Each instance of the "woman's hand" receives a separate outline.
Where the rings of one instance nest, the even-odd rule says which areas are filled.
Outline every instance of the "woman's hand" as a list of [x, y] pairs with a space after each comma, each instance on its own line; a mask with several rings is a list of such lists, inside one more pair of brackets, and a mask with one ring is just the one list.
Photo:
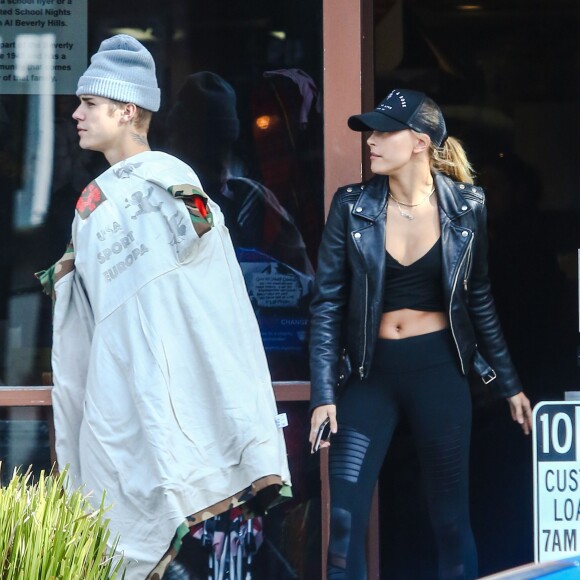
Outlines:
[[528, 435], [532, 430], [532, 410], [528, 399], [523, 392], [521, 392], [513, 396], [507, 398], [510, 408], [512, 419], [520, 424], [525, 434]]
[[[336, 405], [332, 404], [330, 405], [322, 405], [315, 408], [312, 413], [311, 420], [311, 429], [309, 439], [311, 446], [311, 452], [314, 452], [313, 447], [319, 427], [327, 417], [330, 419], [330, 429], [333, 434], [337, 433], [336, 409]], [[330, 441], [322, 441], [320, 445], [321, 448], [330, 446]]]

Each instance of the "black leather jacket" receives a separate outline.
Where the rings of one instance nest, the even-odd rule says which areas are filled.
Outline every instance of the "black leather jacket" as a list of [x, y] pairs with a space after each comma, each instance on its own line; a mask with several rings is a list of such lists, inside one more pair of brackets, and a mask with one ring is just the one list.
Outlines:
[[[311, 409], [324, 404], [334, 404], [337, 385], [345, 378], [344, 355], [354, 371], [363, 379], [368, 376], [378, 335], [382, 310], [385, 264], [384, 248], [388, 178], [376, 175], [370, 181], [340, 188], [334, 195], [320, 247], [314, 295], [311, 305], [310, 362], [311, 370]], [[445, 303], [462, 373], [467, 374], [471, 365], [487, 384], [490, 380], [497, 396], [508, 397], [521, 391], [521, 385], [508, 352], [490, 292], [487, 262], [487, 240], [485, 198], [482, 189], [470, 184], [458, 183], [441, 174], [435, 174], [441, 225], [443, 282]]]

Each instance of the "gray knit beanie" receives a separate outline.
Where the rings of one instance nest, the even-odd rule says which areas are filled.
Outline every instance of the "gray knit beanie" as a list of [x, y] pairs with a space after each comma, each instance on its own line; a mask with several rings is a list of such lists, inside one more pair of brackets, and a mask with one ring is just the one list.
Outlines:
[[99, 96], [126, 103], [132, 103], [149, 111], [156, 112], [160, 107], [160, 93], [155, 72], [155, 65], [152, 55], [139, 41], [129, 35], [119, 34], [103, 41], [100, 46], [98, 52], [92, 56], [91, 63], [79, 81], [76, 96], [85, 95]]

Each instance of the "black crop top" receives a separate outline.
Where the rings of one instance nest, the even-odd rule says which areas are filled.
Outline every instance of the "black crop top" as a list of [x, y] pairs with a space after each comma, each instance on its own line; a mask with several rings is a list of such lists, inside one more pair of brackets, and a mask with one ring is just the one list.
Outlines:
[[442, 274], [441, 239], [440, 237], [427, 253], [411, 264], [407, 266], [402, 265], [387, 252], [386, 253], [385, 285], [384, 289], [383, 312], [389, 312], [405, 308], [422, 311], [445, 311], [443, 292]]

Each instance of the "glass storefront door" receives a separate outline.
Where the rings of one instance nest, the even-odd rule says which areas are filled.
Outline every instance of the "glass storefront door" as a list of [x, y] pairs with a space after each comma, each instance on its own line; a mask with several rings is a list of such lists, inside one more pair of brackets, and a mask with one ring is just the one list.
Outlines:
[[[162, 108], [154, 117], [149, 136], [152, 148], [172, 153], [194, 167], [207, 193], [222, 207], [260, 327], [272, 377], [276, 381], [308, 381], [309, 375], [307, 358], [308, 316], [317, 249], [324, 220], [322, 103], [322, 0], [228, 2], [145, 1], [135, 5], [104, 0], [68, 0], [49, 8], [23, 0], [0, 4], [0, 126], [0, 182], [3, 204], [0, 214], [0, 256], [2, 271], [0, 286], [0, 384], [11, 386], [42, 385], [44, 373], [50, 371], [51, 327], [51, 300], [42, 294], [34, 273], [53, 264], [62, 254], [69, 239], [76, 201], [82, 189], [108, 166], [101, 154], [80, 150], [72, 113], [77, 106], [76, 81], [102, 40], [117, 33], [128, 33], [139, 39], [154, 55], [162, 96]], [[234, 514], [219, 521], [218, 530], [244, 532], [247, 555], [255, 578], [312, 578], [320, 575], [320, 533], [305, 533], [320, 528], [318, 463], [307, 453], [308, 417], [306, 402], [288, 402], [278, 405], [290, 421], [285, 431], [294, 485], [294, 499], [279, 506], [244, 530]], [[46, 421], [33, 409], [1, 409], [0, 449], [5, 482], [13, 466], [33, 464], [36, 470], [50, 467]], [[187, 577], [206, 576], [212, 553], [207, 551], [208, 531], [197, 530], [187, 540], [174, 573]]]

